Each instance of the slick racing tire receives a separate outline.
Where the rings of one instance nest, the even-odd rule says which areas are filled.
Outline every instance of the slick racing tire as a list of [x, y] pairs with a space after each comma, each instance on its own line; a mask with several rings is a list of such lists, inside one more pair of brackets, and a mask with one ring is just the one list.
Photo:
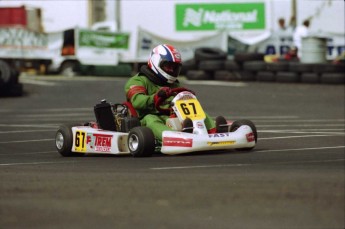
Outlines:
[[[244, 119], [242, 120], [237, 120], [234, 122], [232, 124], [230, 128], [230, 132], [234, 132], [235, 131], [240, 127], [244, 125], [248, 125], [252, 130], [254, 135], [255, 143], [257, 143], [257, 138], [258, 138], [256, 126], [255, 127], [254, 123], [249, 120]], [[251, 147], [247, 148], [240, 148], [236, 150], [251, 150], [255, 147]]]
[[81, 156], [85, 154], [80, 153], [76, 153], [72, 152], [73, 140], [72, 126], [79, 126], [82, 124], [70, 124], [68, 125], [61, 125], [57, 131], [55, 137], [55, 144], [56, 148], [61, 155], [65, 157], [74, 156]]
[[152, 130], [147, 127], [139, 126], [141, 127], [134, 127], [134, 128], [130, 130], [127, 143], [128, 144], [128, 148], [133, 157], [150, 157], [155, 150], [155, 138], [153, 134]]

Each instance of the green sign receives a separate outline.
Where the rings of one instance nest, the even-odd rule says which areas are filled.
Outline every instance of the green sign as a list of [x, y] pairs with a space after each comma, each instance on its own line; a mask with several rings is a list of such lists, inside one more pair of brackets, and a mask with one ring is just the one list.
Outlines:
[[129, 34], [127, 33], [117, 33], [105, 32], [86, 30], [79, 30], [79, 46], [82, 47], [106, 48], [119, 49], [128, 49], [129, 45]]
[[216, 30], [221, 29], [242, 30], [265, 29], [265, 4], [262, 2], [257, 2], [255, 3], [226, 3], [204, 4], [176, 4], [175, 10], [176, 20], [176, 31], [195, 31]]

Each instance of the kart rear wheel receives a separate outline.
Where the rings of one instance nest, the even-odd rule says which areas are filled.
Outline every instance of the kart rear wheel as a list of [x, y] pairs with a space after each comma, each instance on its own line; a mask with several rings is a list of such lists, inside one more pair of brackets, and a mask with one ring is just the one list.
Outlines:
[[[252, 121], [244, 119], [242, 120], [237, 120], [234, 122], [232, 124], [230, 128], [230, 132], [234, 132], [235, 131], [240, 127], [244, 125], [248, 125], [252, 130], [254, 135], [255, 141], [256, 144], [257, 142], [257, 131], [256, 127]], [[239, 150], [250, 150], [254, 148], [255, 147], [248, 147], [250, 148], [246, 148], [236, 149]]]
[[129, 150], [133, 157], [150, 157], [155, 150], [155, 138], [153, 134], [152, 130], [147, 127], [141, 127], [143, 126], [138, 127], [135, 127], [129, 131], [128, 140], [127, 142]]
[[56, 133], [55, 138], [55, 144], [56, 148], [61, 155], [65, 157], [72, 156], [79, 156], [84, 155], [84, 154], [72, 152], [73, 138], [72, 127], [75, 126], [79, 126], [82, 124], [70, 124], [68, 125], [64, 125], [60, 126]]

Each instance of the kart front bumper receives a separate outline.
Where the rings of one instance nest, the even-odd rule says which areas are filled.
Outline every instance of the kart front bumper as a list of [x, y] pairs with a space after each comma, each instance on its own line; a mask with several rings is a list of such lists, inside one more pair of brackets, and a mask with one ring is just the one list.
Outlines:
[[230, 149], [249, 148], [253, 148], [256, 144], [253, 131], [249, 126], [243, 125], [234, 132], [219, 133], [213, 134], [204, 134], [200, 135], [188, 133], [172, 131], [164, 131], [161, 152], [164, 154], [174, 155], [199, 151], [226, 150]]

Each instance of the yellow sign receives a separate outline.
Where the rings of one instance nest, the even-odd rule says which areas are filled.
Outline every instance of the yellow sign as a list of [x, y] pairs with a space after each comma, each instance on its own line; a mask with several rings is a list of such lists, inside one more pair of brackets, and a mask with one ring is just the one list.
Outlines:
[[206, 116], [198, 100], [194, 99], [191, 99], [187, 100], [178, 100], [175, 105], [183, 120], [187, 118], [189, 118], [192, 120], [201, 120], [206, 118]]
[[84, 131], [76, 131], [75, 140], [75, 151], [80, 152], [86, 152], [86, 132]]

